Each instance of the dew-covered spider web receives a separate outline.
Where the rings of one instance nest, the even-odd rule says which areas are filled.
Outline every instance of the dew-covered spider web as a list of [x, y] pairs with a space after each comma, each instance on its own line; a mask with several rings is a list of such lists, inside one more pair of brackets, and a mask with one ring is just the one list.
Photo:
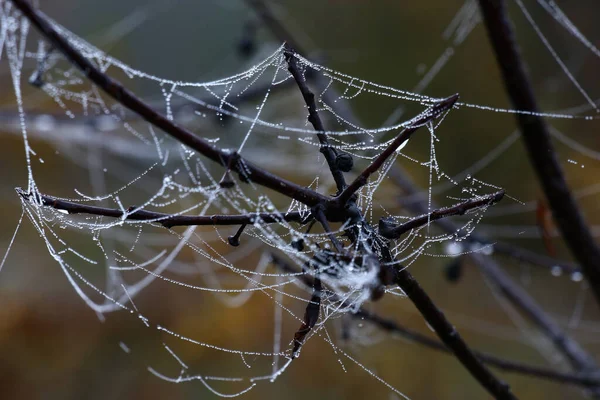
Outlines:
[[[335, 359], [340, 370], [357, 367], [402, 398], [402, 381], [387, 379], [345, 345], [348, 319], [381, 295], [380, 261], [356, 244], [379, 236], [379, 222], [397, 226], [416, 218], [403, 206], [417, 197], [399, 197], [393, 176], [409, 168], [424, 190], [421, 199], [429, 210], [481, 199], [507, 188], [501, 204], [486, 203], [457, 217], [455, 232], [444, 232], [429, 220], [388, 241], [394, 268], [411, 268], [425, 261], [444, 258], [446, 263], [474, 252], [492, 255], [495, 240], [538, 238], [548, 234], [535, 223], [502, 225], [488, 219], [539, 211], [539, 200], [511, 191], [502, 175], [481, 173], [504, 158], [520, 139], [518, 130], [510, 131], [459, 167], [448, 168], [443, 164], [455, 132], [446, 125], [454, 117], [488, 114], [490, 125], [526, 112], [460, 97], [452, 109], [423, 124], [413, 137], [395, 150], [357, 193], [356, 204], [366, 224], [343, 221], [331, 223], [331, 233], [311, 218], [312, 208], [256, 183], [245, 171], [245, 161], [330, 198], [338, 192], [297, 83], [288, 69], [290, 54], [313, 93], [331, 148], [354, 164], [344, 174], [349, 184], [388, 148], [399, 134], [427, 115], [438, 102], [462, 88], [435, 97], [427, 95], [428, 88], [462, 50], [471, 35], [485, 36], [475, 0], [466, 0], [439, 37], [444, 48], [437, 58], [418, 65], [419, 80], [407, 91], [347, 74], [289, 51], [285, 45], [269, 43], [260, 48], [248, 67], [223, 78], [195, 81], [159, 76], [115, 58], [56, 22], [51, 23], [64, 39], [102, 72], [120, 81], [164, 116], [214, 146], [242, 158], [239, 174], [228, 165], [214, 162], [133, 113], [94, 84], [47, 41], [6, 1], [0, 1], [0, 60], [7, 90], [11, 86], [13, 110], [2, 114], [3, 129], [22, 135], [28, 180], [17, 190], [23, 213], [19, 224], [32, 224], [40, 242], [80, 299], [102, 319], [119, 312], [140, 324], [172, 362], [146, 366], [156, 378], [180, 384], [199, 383], [214, 394], [231, 398], [287, 375], [311, 346], [320, 346], [322, 356]], [[586, 83], [543, 32], [549, 21], [560, 25], [562, 33], [584, 49], [591, 64], [598, 66], [599, 50], [554, 1], [516, 2], [516, 7], [557, 66], [557, 76], [576, 91], [578, 104], [540, 113], [551, 124], [551, 130], [567, 172], [595, 169], [600, 158], [595, 137], [584, 142], [560, 127], [597, 128], [599, 87]], [[152, 315], [137, 299], [152, 287], [185, 294], [185, 308], [209, 300], [217, 305], [213, 313], [237, 315], [250, 303], [268, 304], [268, 318], [247, 318], [245, 327], [228, 335], [252, 336], [255, 340], [243, 348], [225, 346], [222, 339]], [[599, 184], [586, 181], [573, 191], [579, 200], [597, 199]], [[311, 305], [320, 308], [313, 326], [298, 340], [297, 335]], [[407, 302], [401, 288], [388, 284], [384, 299], [395, 304]], [[364, 108], [366, 104], [376, 104], [378, 118], [359, 118], [348, 110]], [[380, 341], [377, 333], [364, 330], [350, 334], [357, 342]], [[174, 225], [169, 222], [182, 216], [205, 221], [198, 225]], [[212, 353], [220, 365], [199, 362], [195, 352]], [[117, 344], [134, 357], [135, 343], [118, 339]], [[474, 232], [488, 236], [487, 243], [470, 240]], [[241, 216], [238, 223], [221, 223], [225, 216]], [[352, 240], [347, 232], [355, 228], [359, 239]], [[583, 278], [578, 271], [570, 277], [578, 283]], [[570, 317], [581, 314], [579, 301]], [[469, 145], [453, 151], [459, 158]], [[466, 325], [485, 330], [479, 322]], [[549, 236], [557, 237], [556, 229], [549, 228]], [[133, 218], [147, 211], [148, 218]]]

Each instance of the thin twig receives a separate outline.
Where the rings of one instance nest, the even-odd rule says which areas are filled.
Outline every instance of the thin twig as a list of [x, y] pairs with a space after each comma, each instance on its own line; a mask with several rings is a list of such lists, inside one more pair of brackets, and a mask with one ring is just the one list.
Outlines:
[[314, 217], [322, 226], [327, 235], [338, 253], [343, 253], [343, 247], [342, 245], [332, 232], [328, 222], [323, 212], [322, 208], [318, 207], [315, 207], [312, 213]]
[[[580, 270], [578, 266], [574, 264], [559, 260], [510, 244], [491, 240], [476, 232], [472, 232], [467, 236], [462, 236], [461, 239], [471, 244], [489, 245], [493, 246], [494, 254], [500, 254], [533, 265], [547, 268], [548, 269], [559, 267], [563, 273], [571, 274]], [[389, 178], [398, 186], [411, 198], [410, 202], [403, 202], [404, 206], [415, 214], [428, 213], [428, 196], [418, 188], [416, 186], [408, 176], [407, 172], [403, 170], [400, 166], [390, 169]], [[449, 233], [459, 233], [460, 227], [448, 219], [436, 220], [436, 224]]]
[[539, 109], [531, 83], [520, 55], [513, 28], [507, 13], [504, 0], [479, 0], [482, 16], [503, 77], [505, 88], [515, 109], [532, 113], [524, 114], [516, 114], [517, 119], [530, 161], [536, 172], [559, 230], [574, 257], [580, 264], [584, 275], [587, 279], [598, 303], [600, 304], [600, 248], [595, 241], [577, 204], [571, 193], [560, 165], [545, 121], [537, 114]]
[[[263, 0], [244, 0], [258, 15], [263, 23], [280, 42], [285, 42], [298, 53], [306, 57], [309, 53], [288, 29], [284, 24], [280, 22]], [[326, 77], [319, 74], [315, 76], [309, 75], [308, 77], [312, 79], [316, 86], [323, 91], [321, 97], [324, 103], [328, 104], [335, 110], [335, 114], [344, 120], [352, 123], [356, 123], [357, 119], [345, 98], [338, 93], [334, 87], [330, 85], [330, 80]]]
[[308, 121], [312, 124], [314, 128], [317, 132], [317, 136], [321, 144], [320, 151], [324, 156], [326, 160], [337, 187], [338, 193], [342, 192], [346, 186], [345, 178], [341, 170], [337, 167], [336, 160], [337, 152], [331, 145], [325, 132], [324, 126], [318, 113], [314, 95], [309, 89], [304, 76], [299, 69], [295, 51], [286, 45], [284, 52], [289, 68], [288, 68], [298, 86], [309, 111]]
[[405, 142], [410, 139], [413, 133], [423, 126], [434, 120], [452, 108], [454, 104], [458, 99], [458, 93], [434, 104], [418, 116], [409, 121], [408, 127], [403, 130], [377, 158], [366, 168], [361, 173], [335, 200], [340, 204], [346, 204], [354, 194], [357, 191], [368, 182], [368, 178], [379, 169], [388, 158]]
[[138, 209], [131, 207], [124, 213], [120, 209], [116, 209], [93, 206], [77, 202], [73, 202], [42, 194], [36, 194], [35, 199], [31, 194], [26, 192], [21, 189], [16, 190], [22, 197], [28, 201], [36, 200], [40, 201], [42, 205], [65, 211], [71, 214], [85, 214], [112, 217], [135, 221], [150, 221], [158, 223], [167, 228], [178, 226], [208, 226], [217, 225], [221, 226], [254, 224], [258, 222], [263, 223], [279, 223], [283, 221], [292, 222], [300, 222], [306, 220], [306, 216], [297, 211], [281, 213], [276, 212], [264, 213], [252, 213], [236, 215], [221, 215], [199, 216], [169, 214]]
[[384, 220], [380, 220], [379, 229], [379, 233], [387, 239], [397, 239], [406, 232], [420, 227], [449, 216], [458, 215], [463, 215], [468, 211], [476, 208], [487, 207], [499, 201], [503, 198], [505, 191], [502, 190], [492, 194], [483, 196], [465, 201], [450, 207], [437, 209], [419, 217], [413, 218], [406, 222], [395, 226], [391, 225]]

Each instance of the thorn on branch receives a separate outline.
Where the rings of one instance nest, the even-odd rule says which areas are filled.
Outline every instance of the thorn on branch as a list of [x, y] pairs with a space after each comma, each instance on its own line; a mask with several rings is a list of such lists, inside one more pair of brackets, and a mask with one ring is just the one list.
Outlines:
[[304, 249], [304, 239], [300, 238], [301, 239], [296, 239], [291, 242], [291, 247], [298, 251], [303, 251]]
[[228, 243], [232, 246], [236, 247], [239, 246], [240, 242], [239, 239], [245, 228], [247, 224], [242, 224], [238, 230], [235, 235], [231, 236], [228, 237]]
[[238, 152], [233, 152], [229, 157], [226, 164], [226, 170], [223, 176], [219, 182], [219, 187], [226, 189], [232, 188], [235, 184], [231, 176], [231, 171], [234, 169], [240, 172], [238, 174], [240, 180], [246, 183], [249, 183], [248, 177], [242, 172], [243, 170], [241, 163], [240, 164], [241, 157]]

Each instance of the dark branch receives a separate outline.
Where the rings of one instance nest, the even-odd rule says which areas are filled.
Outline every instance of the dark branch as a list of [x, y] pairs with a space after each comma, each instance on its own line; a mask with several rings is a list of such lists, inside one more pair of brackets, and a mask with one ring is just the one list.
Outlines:
[[319, 222], [322, 226], [329, 238], [338, 253], [343, 253], [343, 247], [342, 245], [332, 232], [328, 222], [323, 212], [322, 208], [317, 206], [313, 208], [312, 215], [314, 216], [315, 220]]
[[328, 199], [325, 196], [268, 172], [233, 153], [228, 152], [218, 148], [154, 110], [149, 105], [119, 83], [102, 72], [90, 61], [71, 45], [68, 40], [60, 35], [42, 12], [33, 8], [27, 0], [12, 0], [13, 4], [30, 20], [51, 43], [55, 48], [59, 50], [93, 82], [119, 103], [139, 115], [145, 120], [194, 150], [215, 162], [224, 166], [228, 165], [232, 157], [239, 157], [238, 161], [233, 163], [231, 169], [238, 173], [246, 179], [273, 190], [307, 205], [313, 206]]
[[469, 348], [453, 325], [447, 320], [443, 312], [435, 305], [431, 299], [415, 279], [406, 268], [398, 269], [395, 282], [413, 302], [428, 323], [435, 331], [441, 340], [454, 354], [461, 362], [466, 369], [497, 399], [517, 399], [512, 393], [508, 385], [494, 376], [482, 363], [475, 353]]
[[324, 156], [326, 160], [337, 187], [338, 193], [341, 193], [345, 189], [346, 185], [343, 173], [338, 167], [336, 161], [337, 151], [330, 145], [324, 126], [318, 113], [314, 95], [309, 89], [304, 76], [299, 69], [295, 51], [286, 45], [285, 51], [285, 57], [289, 67], [288, 70], [292, 75], [298, 86], [305, 102], [309, 112], [308, 120], [317, 132], [317, 136], [321, 144], [320, 151]]
[[456, 94], [438, 102], [410, 121], [409, 124], [371, 164], [334, 200], [341, 205], [346, 204], [357, 191], [368, 182], [368, 178], [379, 169], [388, 158], [421, 127], [431, 122], [452, 108], [459, 96]]
[[456, 215], [463, 215], [468, 211], [476, 208], [487, 207], [499, 201], [503, 198], [505, 192], [502, 189], [501, 191], [475, 199], [468, 200], [450, 207], [438, 209], [424, 215], [412, 219], [405, 223], [396, 226], [392, 226], [384, 220], [380, 220], [379, 227], [379, 233], [384, 237], [388, 239], [396, 239], [405, 233], [413, 229], [426, 225], [430, 222], [439, 220], [446, 217]]
[[297, 357], [299, 351], [304, 342], [305, 338], [312, 329], [318, 320], [320, 312], [321, 299], [322, 293], [322, 284], [317, 275], [313, 280], [311, 298], [306, 307], [303, 322], [301, 326], [294, 336], [294, 345], [292, 351], [292, 359]]
[[[526, 263], [550, 269], [556, 267], [560, 267], [562, 271], [568, 274], [579, 271], [579, 267], [571, 263], [557, 260], [551, 257], [545, 256], [523, 248], [506, 243], [493, 241], [475, 232], [471, 232], [468, 236], [461, 237], [461, 240], [465, 240], [470, 244], [493, 245], [494, 253], [504, 255]], [[428, 199], [425, 193], [421, 192], [415, 185], [407, 175], [399, 166], [390, 170], [389, 176], [393, 182], [401, 188], [411, 199], [410, 201], [401, 203], [415, 214], [423, 214], [427, 212]], [[448, 233], [458, 233], [461, 228], [450, 220], [443, 219], [435, 222], [439, 226]]]
[[[219, 225], [221, 226], [254, 224], [255, 222], [270, 223], [278, 223], [283, 221], [292, 222], [298, 222], [305, 221], [306, 217], [297, 212], [275, 213], [254, 213], [235, 215], [222, 215], [200, 216], [177, 215], [141, 210], [136, 210], [136, 207], [130, 207], [125, 214], [125, 220], [142, 221], [150, 221], [158, 223], [167, 228], [178, 226], [206, 226]], [[42, 205], [65, 211], [71, 214], [84, 214], [104, 216], [116, 218], [122, 218], [124, 214], [121, 210], [87, 205], [86, 204], [64, 200], [42, 194], [36, 194], [37, 199]], [[17, 191], [22, 197], [28, 201], [32, 201], [32, 195], [18, 188]]]
[[[588, 371], [596, 370], [594, 359], [571, 337], [565, 332], [561, 328], [526, 291], [520, 287], [490, 258], [474, 252], [471, 256], [485, 275], [499, 290], [502, 295], [507, 299], [531, 321], [537, 326], [541, 333], [551, 340], [557, 349], [570, 360], [574, 367], [579, 370]], [[406, 175], [396, 177], [397, 181], [406, 193], [412, 196], [422, 197], [423, 195], [414, 185]], [[458, 226], [448, 219], [437, 220], [438, 225], [449, 234], [454, 234], [460, 230]], [[405, 205], [416, 214], [422, 214], [428, 211], [427, 201], [417, 201]]]
[[[515, 361], [505, 359], [480, 351], [474, 351], [474, 354], [486, 364], [493, 367], [512, 373], [524, 375], [542, 379], [588, 387], [596, 386], [600, 383], [600, 379], [583, 375], [564, 373], [547, 368], [535, 366]], [[354, 318], [370, 322], [385, 331], [399, 335], [418, 344], [449, 354], [453, 353], [442, 343], [430, 337], [408, 328], [390, 319], [381, 316], [362, 307], [360, 307], [355, 313], [349, 314]], [[297, 275], [299, 271], [283, 259], [275, 254], [271, 254], [272, 262], [280, 269], [291, 274]], [[308, 274], [298, 275], [298, 278], [306, 288], [312, 288], [314, 284], [314, 279]], [[328, 295], [330, 300], [335, 303], [341, 301], [340, 297], [332, 293]], [[351, 305], [343, 302], [341, 307], [347, 307]]]
[[[557, 158], [546, 123], [540, 116], [529, 114], [517, 114], [517, 121], [531, 162], [536, 172], [558, 227], [573, 256], [579, 262], [597, 300], [600, 305], [600, 248], [595, 241], [568, 186], [562, 169]], [[535, 113], [539, 110], [532, 86], [520, 55], [513, 28], [506, 11], [505, 2], [501, 0], [479, 0], [482, 16], [503, 77], [506, 90], [515, 109]]]

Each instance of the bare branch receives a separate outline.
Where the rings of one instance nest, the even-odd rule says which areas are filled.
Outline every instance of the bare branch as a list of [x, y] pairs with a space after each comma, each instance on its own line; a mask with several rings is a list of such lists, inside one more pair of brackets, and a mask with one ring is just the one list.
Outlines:
[[[547, 268], [548, 269], [559, 267], [561, 271], [570, 274], [579, 271], [579, 267], [575, 264], [562, 261], [513, 245], [506, 243], [493, 241], [475, 232], [471, 232], [468, 236], [460, 237], [471, 244], [493, 245], [494, 253], [503, 255], [529, 264]], [[393, 182], [401, 188], [411, 199], [409, 202], [402, 202], [404, 206], [415, 214], [423, 214], [428, 212], [428, 199], [425, 193], [421, 192], [410, 179], [405, 171], [401, 167], [397, 166], [390, 170], [389, 176]], [[436, 220], [436, 224], [448, 233], [454, 233], [459, 232], [460, 227], [449, 220]]]
[[430, 222], [439, 220], [446, 217], [456, 215], [463, 215], [468, 211], [476, 208], [487, 207], [499, 201], [503, 198], [506, 191], [502, 190], [495, 193], [478, 198], [468, 200], [450, 207], [437, 209], [427, 214], [412, 219], [405, 223], [396, 226], [392, 226], [384, 220], [380, 220], [379, 227], [379, 233], [387, 239], [397, 239], [405, 233], [413, 229], [426, 225]]
[[404, 268], [397, 271], [395, 282], [413, 302], [429, 324], [435, 331], [443, 343], [450, 349], [463, 365], [496, 399], [516, 399], [509, 386], [504, 382], [495, 377], [482, 363], [475, 353], [469, 348], [453, 325], [447, 319], [444, 314], [435, 304], [407, 269]]
[[[531, 162], [536, 172], [558, 227], [573, 256], [579, 262], [597, 300], [600, 305], [600, 248], [594, 239], [568, 186], [562, 169], [557, 158], [546, 123], [541, 117], [534, 114], [516, 114], [517, 120]], [[479, 0], [482, 16], [503, 77], [506, 90], [515, 109], [535, 113], [539, 110], [532, 86], [522, 61], [511, 22], [506, 11], [505, 2], [501, 0]]]
[[[474, 350], [474, 354], [487, 365], [512, 373], [553, 381], [588, 387], [600, 385], [600, 378], [578, 374], [563, 373], [555, 370], [505, 359], [488, 353]], [[351, 314], [353, 318], [370, 322], [383, 330], [403, 337], [416, 343], [449, 354], [453, 353], [444, 344], [439, 341], [402, 325], [392, 320], [360, 307], [356, 312]], [[313, 288], [314, 280], [309, 274], [297, 275], [299, 271], [279, 256], [271, 253], [272, 263], [283, 271], [296, 275], [303, 285], [307, 288]], [[342, 300], [336, 294], [330, 293], [328, 298], [333, 302], [338, 302]], [[351, 306], [343, 301], [342, 307]]]
[[220, 165], [227, 166], [232, 158], [237, 158], [230, 168], [241, 175], [242, 180], [249, 180], [310, 206], [314, 205], [327, 200], [325, 196], [268, 172], [244, 159], [236, 153], [227, 152], [215, 146], [174, 122], [156, 111], [117, 81], [111, 78], [102, 72], [89, 60], [70, 44], [68, 40], [60, 35], [44, 14], [38, 10], [33, 8], [27, 0], [11, 0], [14, 5], [39, 29], [44, 36], [93, 82], [119, 103], [139, 115], [145, 120], [194, 150]]
[[[506, 298], [532, 322], [537, 326], [541, 333], [551, 340], [557, 349], [570, 360], [573, 365], [577, 370], [592, 371], [596, 370], [595, 362], [592, 356], [588, 353], [554, 321], [532, 297], [509, 277], [491, 258], [474, 252], [471, 256], [485, 275], [499, 290], [502, 295]], [[422, 196], [421, 192], [417, 189], [407, 176], [402, 176], [402, 179], [398, 181], [406, 192], [412, 196]], [[449, 219], [437, 220], [438, 225], [449, 234], [455, 234], [459, 228]], [[426, 213], [428, 209], [427, 202], [410, 202], [407, 207], [417, 214]]]
[[354, 194], [357, 191], [368, 182], [368, 178], [379, 169], [388, 158], [422, 126], [434, 120], [438, 117], [452, 108], [459, 96], [456, 94], [436, 103], [416, 117], [409, 121], [408, 127], [402, 131], [378, 157], [334, 200], [339, 204], [343, 205], [347, 203]]
[[36, 194], [34, 200], [32, 195], [18, 188], [17, 191], [22, 197], [28, 201], [38, 200], [42, 205], [65, 211], [71, 214], [84, 214], [104, 216], [115, 218], [121, 218], [125, 215], [124, 220], [143, 221], [150, 221], [159, 223], [165, 227], [170, 228], [176, 226], [204, 226], [221, 225], [219, 226], [253, 224], [257, 222], [268, 223], [278, 223], [283, 221], [292, 222], [298, 222], [305, 221], [306, 217], [297, 212], [293, 212], [279, 213], [275, 212], [269, 213], [254, 213], [235, 215], [224, 215], [196, 216], [169, 214], [138, 209], [135, 207], [130, 207], [125, 214], [119, 209], [115, 209], [93, 206], [61, 199], [42, 194]]
[[296, 56], [295, 51], [286, 45], [285, 53], [285, 57], [289, 67], [289, 71], [292, 75], [298, 86], [305, 102], [309, 112], [308, 120], [317, 132], [317, 136], [321, 144], [320, 151], [324, 156], [327, 162], [328, 166], [335, 181], [339, 194], [345, 189], [346, 185], [345, 179], [343, 174], [336, 164], [336, 160], [337, 152], [330, 144], [323, 124], [317, 110], [314, 94], [309, 89], [304, 76], [299, 69]]

